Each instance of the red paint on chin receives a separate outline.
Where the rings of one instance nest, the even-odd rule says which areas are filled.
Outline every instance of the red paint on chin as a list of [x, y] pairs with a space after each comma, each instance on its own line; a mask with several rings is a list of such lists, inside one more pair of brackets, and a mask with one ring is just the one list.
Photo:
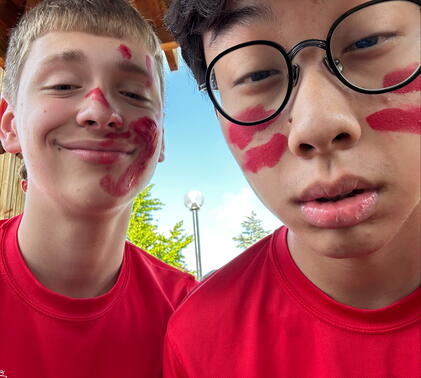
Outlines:
[[140, 177], [147, 167], [149, 161], [154, 154], [157, 146], [158, 128], [155, 121], [147, 117], [143, 117], [131, 123], [130, 127], [133, 129], [136, 135], [134, 142], [139, 146], [138, 150], [139, 150], [137, 158], [115, 182], [110, 174], [101, 179], [100, 184], [105, 191], [111, 195], [117, 197], [126, 195], [134, 188], [138, 185]]
[[421, 134], [421, 107], [417, 106], [413, 106], [406, 109], [394, 108], [384, 109], [368, 116], [367, 119], [368, 124], [375, 130], [383, 131], [404, 132], [417, 134]]
[[[265, 129], [277, 120], [278, 116], [271, 120], [261, 124], [254, 126], [241, 126], [233, 123], [229, 123], [228, 128], [228, 139], [231, 144], [235, 145], [242, 150], [251, 142], [255, 134]], [[261, 104], [257, 106], [248, 108], [237, 114], [233, 117], [239, 120], [245, 122], [251, 122], [269, 117], [270, 115], [274, 113], [274, 110], [265, 110]]]
[[124, 59], [130, 59], [132, 58], [132, 54], [131, 49], [127, 46], [123, 44], [121, 44], [118, 48], [118, 50], [121, 54]]
[[105, 106], [105, 107], [110, 108], [110, 105], [106, 99], [103, 93], [100, 88], [96, 88], [92, 90], [89, 93], [85, 95], [85, 98], [92, 97], [92, 99], [99, 102]]
[[[418, 67], [418, 63], [415, 63], [403, 69], [392, 72], [388, 74], [384, 77], [383, 86], [386, 87], [392, 86], [401, 82], [405, 80], [409, 76], [415, 72]], [[401, 94], [419, 91], [421, 90], [421, 76], [419, 76], [408, 84], [403, 87], [393, 91], [392, 93], [397, 93]]]
[[285, 151], [286, 151], [288, 142], [286, 136], [278, 133], [278, 134], [273, 135], [272, 139], [267, 143], [257, 147], [252, 148], [245, 153], [243, 165], [244, 170], [254, 173], [256, 173], [261, 169], [265, 167], [274, 167], [280, 160]]

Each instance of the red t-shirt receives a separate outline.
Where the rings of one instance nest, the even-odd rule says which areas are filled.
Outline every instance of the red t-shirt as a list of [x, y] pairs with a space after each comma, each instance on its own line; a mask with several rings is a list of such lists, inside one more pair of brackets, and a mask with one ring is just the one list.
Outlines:
[[73, 299], [53, 292], [42, 286], [28, 269], [20, 252], [17, 240], [17, 231], [21, 217], [0, 222], [0, 371], [10, 378], [141, 378], [161, 377], [162, 371], [162, 355], [163, 341], [168, 320], [175, 308], [195, 284], [194, 278], [163, 263], [130, 243], [126, 244], [123, 262], [117, 281], [112, 289], [102, 296], [86, 299]]
[[283, 228], [259, 242], [206, 280], [183, 303], [171, 318], [168, 326], [164, 357], [164, 377], [201, 378], [353, 378], [416, 378], [421, 376], [421, 288], [391, 306], [377, 310], [360, 310], [336, 302], [311, 283], [295, 265], [288, 250], [286, 238], [287, 229]]

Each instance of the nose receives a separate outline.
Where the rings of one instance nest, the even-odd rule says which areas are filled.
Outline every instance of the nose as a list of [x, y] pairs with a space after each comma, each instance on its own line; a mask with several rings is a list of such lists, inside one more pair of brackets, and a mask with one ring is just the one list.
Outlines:
[[358, 142], [361, 136], [361, 127], [358, 120], [351, 108], [350, 98], [348, 98], [348, 91], [333, 81], [325, 69], [315, 66], [301, 71], [301, 76], [294, 90], [295, 94], [286, 110], [289, 114], [290, 131], [288, 139], [288, 145], [291, 152], [298, 156], [305, 158], [311, 158], [318, 155], [324, 155], [351, 148]]
[[122, 117], [115, 111], [112, 108], [108, 103], [109, 102], [100, 101], [94, 96], [85, 97], [83, 104], [76, 117], [76, 121], [80, 126], [100, 129], [103, 128], [108, 128], [119, 129], [123, 128], [124, 124]]

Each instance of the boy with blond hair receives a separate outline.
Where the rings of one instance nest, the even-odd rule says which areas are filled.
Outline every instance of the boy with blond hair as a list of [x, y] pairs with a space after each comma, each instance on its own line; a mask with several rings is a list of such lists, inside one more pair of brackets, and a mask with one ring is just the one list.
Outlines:
[[168, 266], [125, 240], [133, 200], [149, 181], [157, 164], [165, 159], [162, 123], [163, 69], [159, 42], [147, 22], [125, 0], [46, 0], [27, 13], [12, 33], [6, 59], [4, 90], [1, 105], [0, 140], [8, 153], [22, 153], [28, 176], [25, 208], [23, 215], [0, 222], [0, 366], [6, 376], [16, 378], [39, 377], [134, 377], [160, 377], [163, 339], [168, 318], [194, 284], [193, 277]]

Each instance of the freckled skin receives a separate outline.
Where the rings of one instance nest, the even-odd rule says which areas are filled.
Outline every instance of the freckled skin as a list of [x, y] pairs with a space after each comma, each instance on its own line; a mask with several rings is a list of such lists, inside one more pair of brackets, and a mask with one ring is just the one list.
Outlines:
[[[384, 87], [392, 86], [401, 82], [409, 76], [415, 71], [418, 66], [418, 62], [403, 69], [392, 72], [386, 75], [383, 82]], [[419, 76], [407, 85], [392, 92], [392, 93], [396, 93], [400, 94], [414, 92], [421, 90], [421, 76]]]
[[92, 99], [99, 102], [105, 106], [105, 107], [110, 108], [110, 105], [106, 99], [103, 93], [100, 88], [96, 88], [92, 90], [84, 97], [87, 98], [92, 97]]
[[288, 141], [286, 137], [279, 133], [273, 135], [271, 139], [268, 143], [252, 148], [246, 151], [243, 161], [243, 169], [248, 172], [257, 173], [261, 169], [265, 167], [273, 167], [279, 162], [287, 148]]
[[130, 48], [123, 44], [121, 44], [118, 48], [118, 50], [121, 54], [124, 59], [131, 59], [132, 57], [132, 53]]
[[138, 185], [139, 179], [147, 167], [149, 161], [154, 154], [157, 146], [158, 128], [154, 120], [147, 117], [143, 117], [130, 124], [130, 128], [136, 133], [134, 143], [139, 146], [139, 151], [136, 159], [118, 179], [115, 182], [110, 175], [103, 177], [100, 182], [101, 187], [109, 194], [116, 197], [123, 196], [127, 194]]

